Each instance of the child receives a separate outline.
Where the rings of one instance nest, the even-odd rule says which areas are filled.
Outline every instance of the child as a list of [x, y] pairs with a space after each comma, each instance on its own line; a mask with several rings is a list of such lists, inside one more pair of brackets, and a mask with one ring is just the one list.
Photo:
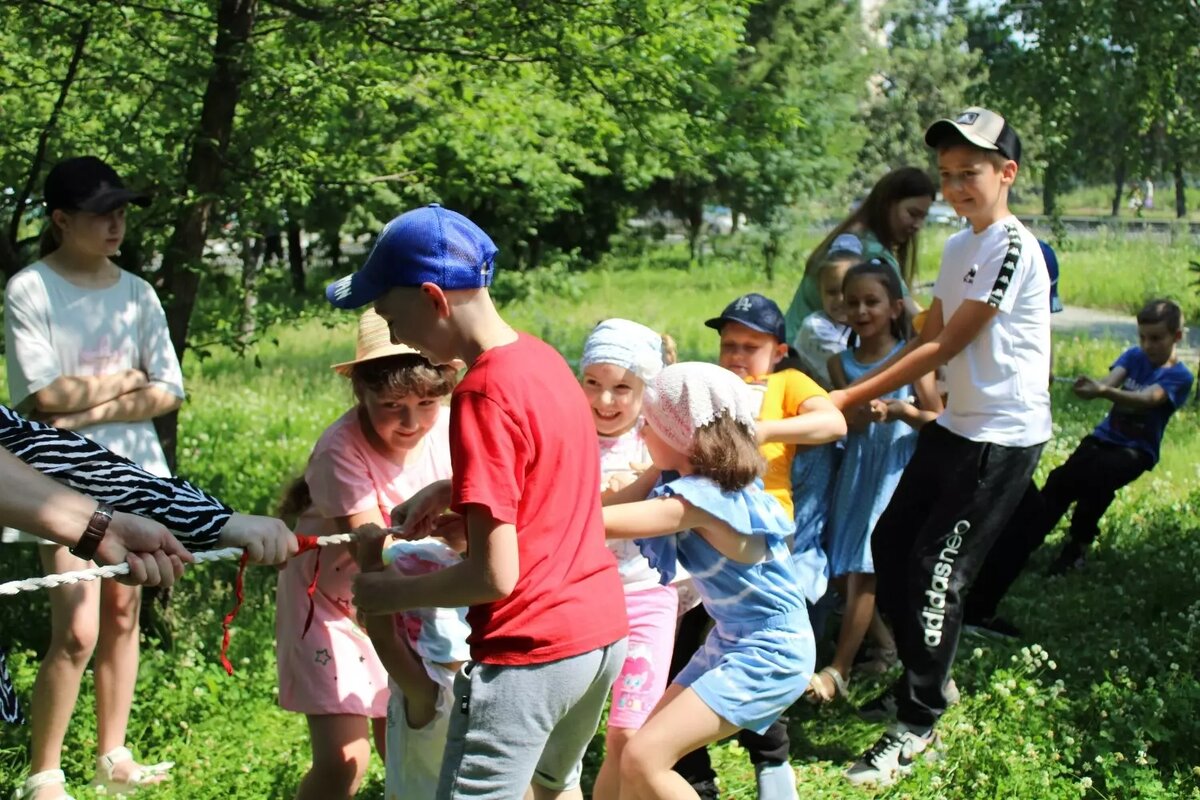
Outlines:
[[[846, 433], [845, 421], [818, 385], [798, 370], [773, 371], [787, 353], [782, 312], [772, 300], [753, 292], [733, 300], [719, 316], [704, 323], [720, 333], [719, 364], [744, 380], [752, 390], [758, 442], [765, 461], [764, 488], [783, 505], [788, 516], [795, 519], [792, 491], [792, 466], [798, 445], [822, 445], [836, 440]], [[795, 779], [788, 760], [790, 745], [786, 725], [777, 721], [764, 734], [746, 730], [739, 737], [755, 766], [759, 800], [796, 797]], [[805, 535], [793, 537], [792, 552], [802, 594], [813, 604], [824, 594], [826, 585], [825, 558], [819, 543], [819, 530], [806, 526]], [[706, 751], [700, 750], [687, 756], [676, 768], [698, 791], [713, 794], [715, 777]], [[708, 622], [703, 606], [685, 615], [676, 644], [676, 665], [701, 645], [698, 636]]]
[[[839, 593], [845, 598], [846, 606], [833, 663], [812, 678], [812, 691], [824, 703], [839, 695], [845, 698], [854, 658], [874, 618], [876, 584], [871, 553], [871, 532], [887, 505], [916, 444], [916, 430], [940, 414], [942, 404], [931, 372], [909, 386], [893, 391], [869, 407], [852, 414], [842, 464], [837, 476], [826, 542], [831, 577], [840, 582]], [[854, 348], [829, 358], [828, 368], [835, 386], [840, 390], [879, 366], [898, 351], [911, 336], [901, 286], [894, 270], [884, 262], [874, 260], [851, 267], [845, 279], [844, 301], [847, 318], [857, 340]], [[874, 630], [882, 651], [894, 651], [894, 642], [882, 624]], [[915, 393], [920, 406], [914, 406], [909, 398]]]
[[[9, 394], [15, 409], [56, 427], [74, 430], [163, 478], [171, 474], [152, 419], [178, 409], [184, 396], [182, 374], [159, 299], [149, 283], [112, 263], [124, 240], [128, 205], [148, 206], [149, 195], [126, 188], [113, 168], [98, 158], [87, 156], [61, 161], [48, 172], [44, 190], [48, 224], [41, 243], [41, 258], [12, 277], [5, 292], [5, 323]], [[51, 588], [51, 638], [34, 686], [32, 706], [31, 778], [48, 775], [39, 788], [18, 795], [48, 800], [66, 795], [59, 767], [63, 745], [87, 663], [96, 652], [97, 750], [95, 785], [111, 792], [126, 792], [165, 781], [172, 763], [139, 766], [125, 743], [137, 674], [141, 590], [112, 580]], [[43, 568], [49, 574], [85, 569], [91, 561], [62, 546], [36, 539]]]
[[[455, 373], [451, 367], [434, 367], [412, 349], [391, 343], [386, 322], [371, 310], [360, 316], [355, 360], [333, 366], [352, 385], [356, 404], [324, 431], [314, 448], [303, 476], [284, 503], [283, 517], [299, 511], [297, 530], [313, 535], [344, 533], [368, 524], [386, 525], [391, 509], [427, 485], [450, 476], [449, 414], [442, 401], [454, 387]], [[313, 753], [312, 767], [298, 785], [297, 798], [354, 797], [368, 766], [370, 755], [369, 733], [373, 727], [378, 751], [383, 752], [383, 725], [388, 703], [387, 676], [370, 640], [356, 622], [350, 585], [357, 572], [352, 545], [336, 545], [303, 554], [289, 561], [278, 577], [276, 635], [280, 706], [307, 716]]]
[[1049, 569], [1053, 576], [1081, 566], [1088, 548], [1099, 534], [1099, 522], [1118, 491], [1158, 463], [1163, 434], [1172, 414], [1185, 403], [1194, 381], [1191, 372], [1177, 359], [1176, 347], [1183, 334], [1181, 307], [1169, 300], [1149, 301], [1137, 315], [1140, 346], [1129, 348], [1113, 363], [1110, 373], [1101, 381], [1079, 376], [1072, 388], [1084, 400], [1103, 399], [1114, 403], [1108, 414], [1080, 444], [1065, 463], [1050, 473], [1033, 507], [1023, 505], [1008, 527], [1013, 546], [988, 558], [998, 587], [980, 599], [973, 590], [969, 600], [968, 619], [975, 613], [982, 619], [991, 619], [1000, 600], [1019, 575], [1029, 557], [1075, 502], [1068, 539]]
[[[435, 796], [447, 738], [455, 675], [469, 657], [466, 609], [423, 608], [388, 617], [381, 615], [364, 615], [365, 627], [388, 675], [390, 693], [387, 710], [387, 745], [385, 795], [387, 800]], [[358, 567], [363, 574], [390, 568], [402, 575], [420, 575], [450, 567], [462, 561], [448, 543], [432, 537], [416, 541], [387, 541], [384, 529], [371, 525], [358, 529], [357, 551]]]
[[870, 704], [894, 710], [897, 722], [846, 774], [853, 783], [888, 784], [911, 769], [911, 762], [934, 743], [934, 725], [946, 708], [945, 685], [954, 659], [962, 620], [962, 596], [1023, 494], [1051, 430], [1048, 385], [1050, 342], [1049, 278], [1035, 237], [1008, 211], [1007, 196], [1019, 169], [1020, 141], [1000, 115], [978, 107], [966, 109], [957, 119], [936, 121], [926, 132], [926, 143], [936, 148], [944, 196], [971, 225], [947, 240], [928, 318], [919, 335], [879, 370], [830, 398], [847, 410], [907, 385], [945, 363], [949, 397], [946, 412], [920, 432], [916, 449], [872, 536], [872, 555], [877, 568], [877, 603], [892, 625], [904, 671], [891, 694]]
[[[592, 791], [596, 798], [615, 798], [620, 795], [619, 769], [625, 745], [644, 723], [666, 688], [679, 601], [676, 588], [659, 584], [659, 577], [633, 541], [609, 538], [608, 545], [616, 557], [624, 588], [630, 628], [627, 654], [621, 673], [614, 685], [607, 723], [605, 756]], [[673, 341], [640, 324], [622, 319], [609, 319], [598, 324], [585, 342], [581, 364], [583, 390], [589, 401], [599, 439], [603, 487], [609, 495], [633, 481], [633, 466], [650, 462], [643, 435], [642, 409], [644, 388], [674, 357]]]
[[688, 570], [715, 625], [705, 644], [675, 678], [651, 716], [626, 747], [621, 766], [623, 795], [641, 799], [698, 797], [672, 765], [686, 753], [745, 728], [763, 734], [802, 692], [811, 674], [815, 652], [804, 597], [786, 540], [792, 530], [792, 520], [757, 481], [764, 465], [755, 434], [756, 399], [734, 375], [712, 364], [686, 363], [669, 366], [654, 380], [644, 412], [648, 424], [643, 434], [656, 467], [679, 476], [662, 481], [645, 501], [605, 507], [605, 524], [610, 537], [638, 539], [650, 562], [668, 583], [679, 564]]
[[371, 302], [389, 324], [393, 340], [418, 348], [433, 364], [463, 358], [469, 368], [452, 396], [450, 433], [453, 479], [435, 482], [392, 511], [392, 522], [404, 526], [405, 538], [423, 538], [448, 506], [461, 515], [468, 546], [463, 562], [427, 575], [361, 574], [355, 580], [355, 603], [366, 614], [390, 614], [417, 607], [469, 608], [471, 661], [456, 676], [446, 752], [436, 796], [442, 800], [467, 797], [511, 798], [523, 795], [532, 779], [538, 796], [580, 796], [578, 766], [597, 726], [609, 690], [624, 661], [627, 624], [619, 572], [605, 544], [599, 492], [599, 454], [591, 412], [573, 372], [559, 354], [539, 339], [514, 331], [501, 319], [488, 293], [497, 249], [487, 234], [462, 215], [433, 205], [400, 215], [386, 226], [361, 271], [329, 285], [326, 296], [336, 306], [350, 308]]
[[862, 244], [858, 238], [850, 233], [836, 237], [818, 271], [818, 279], [823, 309], [814, 312], [803, 320], [794, 343], [801, 369], [826, 390], [832, 388], [827, 364], [829, 357], [845, 350], [849, 332], [843, 302], [842, 287], [847, 269], [862, 260]]

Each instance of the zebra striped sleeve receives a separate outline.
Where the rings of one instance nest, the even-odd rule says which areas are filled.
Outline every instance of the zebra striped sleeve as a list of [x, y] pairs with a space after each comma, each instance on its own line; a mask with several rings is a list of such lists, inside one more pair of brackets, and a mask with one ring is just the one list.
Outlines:
[[83, 494], [108, 503], [118, 510], [152, 519], [175, 531], [190, 550], [204, 550], [213, 548], [233, 512], [222, 502], [178, 477], [165, 478], [153, 475], [130, 461], [77, 434], [24, 418], [6, 406], [0, 405], [0, 445], [30, 466]]

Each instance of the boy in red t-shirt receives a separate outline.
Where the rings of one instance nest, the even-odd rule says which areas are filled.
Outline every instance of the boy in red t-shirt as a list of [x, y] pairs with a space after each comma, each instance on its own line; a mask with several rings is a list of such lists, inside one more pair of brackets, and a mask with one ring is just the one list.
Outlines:
[[328, 301], [344, 309], [370, 304], [390, 325], [393, 341], [414, 347], [435, 364], [464, 359], [469, 369], [452, 394], [450, 436], [453, 479], [429, 485], [391, 513], [407, 538], [421, 538], [454, 522], [443, 514], [448, 507], [463, 519], [468, 549], [462, 563], [428, 575], [362, 574], [356, 580], [354, 602], [367, 614], [397, 613], [415, 607], [469, 607], [471, 661], [455, 679], [455, 702], [437, 798], [520, 798], [532, 781], [535, 798], [580, 797], [578, 766], [598, 723], [607, 694], [624, 660], [627, 625], [623, 593], [615, 561], [605, 546], [599, 494], [599, 453], [589, 406], [570, 367], [548, 344], [510, 328], [497, 312], [488, 293], [497, 249], [489, 237], [467, 218], [435, 204], [400, 215], [385, 226], [363, 268], [327, 287]]

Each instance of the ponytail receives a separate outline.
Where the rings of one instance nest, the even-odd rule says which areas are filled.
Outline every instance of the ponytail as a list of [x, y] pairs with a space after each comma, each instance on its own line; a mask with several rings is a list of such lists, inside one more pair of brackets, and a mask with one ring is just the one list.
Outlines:
[[660, 336], [662, 343], [661, 351], [664, 366], [668, 366], [677, 363], [678, 359], [677, 344], [674, 338], [670, 334], [662, 333]]

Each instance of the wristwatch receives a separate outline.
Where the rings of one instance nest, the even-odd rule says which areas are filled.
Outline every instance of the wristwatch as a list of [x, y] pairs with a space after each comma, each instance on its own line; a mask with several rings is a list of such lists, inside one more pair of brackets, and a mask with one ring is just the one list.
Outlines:
[[106, 503], [100, 502], [93, 514], [82, 536], [77, 544], [68, 551], [78, 558], [89, 561], [93, 559], [100, 543], [104, 536], [114, 513], [113, 507]]

